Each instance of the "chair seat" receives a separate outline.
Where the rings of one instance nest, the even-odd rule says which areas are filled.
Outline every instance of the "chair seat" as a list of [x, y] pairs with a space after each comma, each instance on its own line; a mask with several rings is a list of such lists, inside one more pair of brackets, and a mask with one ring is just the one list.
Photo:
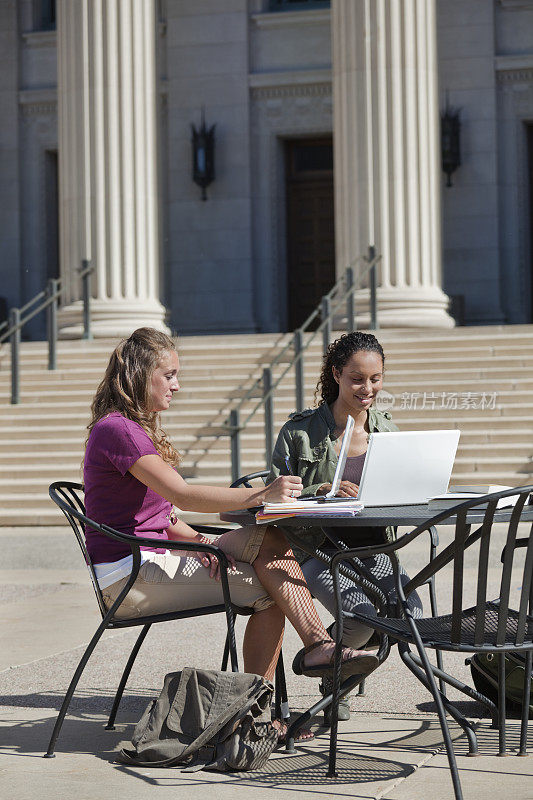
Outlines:
[[[430, 617], [416, 620], [416, 625], [425, 646], [433, 647], [444, 650], [472, 652], [478, 650], [482, 651], [498, 647], [496, 643], [498, 619], [498, 603], [487, 603], [483, 636], [483, 644], [478, 646], [474, 644], [474, 637], [476, 621], [476, 608], [474, 607], [462, 611], [461, 638], [460, 644], [452, 643], [451, 638], [451, 614], [434, 617]], [[386, 617], [376, 617], [372, 624], [376, 629], [388, 635], [392, 638], [412, 643], [414, 640], [407, 620]], [[508, 612], [504, 646], [515, 648], [518, 612], [510, 609]], [[525, 640], [523, 647], [527, 649], [533, 646], [533, 617], [528, 617]], [[352, 612], [348, 616], [364, 621], [368, 626], [369, 622], [369, 616]]]

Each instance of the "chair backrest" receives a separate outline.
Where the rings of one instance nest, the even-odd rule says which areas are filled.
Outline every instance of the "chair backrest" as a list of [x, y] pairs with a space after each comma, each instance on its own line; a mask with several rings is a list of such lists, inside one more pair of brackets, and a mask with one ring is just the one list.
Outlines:
[[90, 522], [85, 515], [85, 506], [82, 498], [84, 490], [83, 484], [64, 481], [51, 484], [49, 488], [49, 494], [51, 498], [60, 508], [69, 522], [75, 534], [89, 572], [102, 617], [107, 613], [102, 594], [86, 545], [84, 526]]
[[262, 478], [264, 483], [266, 478], [269, 474], [269, 470], [262, 470], [256, 472], [250, 473], [240, 477], [235, 481], [231, 484], [230, 488], [236, 488], [240, 486], [244, 486], [248, 488], [252, 488], [251, 481], [258, 478]]
[[[406, 586], [407, 594], [430, 577], [451, 562], [453, 571], [451, 622], [451, 642], [457, 645], [524, 647], [530, 646], [533, 640], [533, 523], [527, 537], [518, 538], [518, 527], [530, 496], [533, 486], [522, 486], [473, 499], [442, 512], [415, 529], [413, 535], [452, 516], [456, 516], [454, 539], [431, 563], [418, 572]], [[465, 551], [479, 541], [479, 552], [475, 571], [476, 585], [475, 624], [464, 619], [465, 571]], [[510, 513], [503, 549], [501, 539], [494, 532], [494, 526], [498, 521], [496, 514], [498, 502], [501, 498], [516, 496], [515, 506], [507, 509]], [[499, 597], [488, 598], [488, 578], [499, 568]], [[480, 511], [482, 522], [473, 532], [471, 528], [479, 523], [467, 522], [468, 512]]]

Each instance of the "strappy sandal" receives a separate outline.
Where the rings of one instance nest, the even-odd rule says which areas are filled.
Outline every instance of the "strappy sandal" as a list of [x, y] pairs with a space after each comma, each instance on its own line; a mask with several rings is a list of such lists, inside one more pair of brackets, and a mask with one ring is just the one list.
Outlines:
[[[304, 666], [305, 655], [318, 647], [327, 644], [332, 644], [331, 640], [320, 640], [298, 651], [293, 661], [292, 668], [294, 673], [298, 675], [304, 675], [310, 677], [322, 677], [326, 675], [332, 676], [334, 661], [334, 649], [328, 663]], [[379, 664], [379, 660], [375, 654], [365, 652], [351, 658], [343, 660], [341, 664], [341, 683], [347, 678], [357, 674], [367, 674], [375, 669]], [[349, 649], [343, 647], [343, 651]]]
[[[279, 728], [276, 724], [274, 726], [278, 734], [278, 743], [277, 747], [281, 747], [285, 744], [289, 726], [285, 720], [275, 720], [274, 722], [279, 723]], [[302, 728], [296, 734], [294, 739], [295, 743], [303, 744], [311, 741], [315, 738], [314, 734], [310, 729]]]

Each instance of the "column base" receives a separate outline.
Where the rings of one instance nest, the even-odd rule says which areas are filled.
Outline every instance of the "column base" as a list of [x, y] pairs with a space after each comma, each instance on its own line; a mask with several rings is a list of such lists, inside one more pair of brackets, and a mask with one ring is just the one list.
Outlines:
[[[391, 287], [378, 287], [377, 293], [378, 303], [378, 324], [380, 328], [432, 328], [449, 329], [455, 327], [455, 321], [448, 313], [449, 298], [441, 290], [435, 287], [431, 289], [418, 289], [410, 287], [398, 289]], [[370, 324], [370, 293], [368, 289], [361, 289], [355, 293], [356, 324], [359, 329], [367, 329]], [[341, 330], [344, 326], [339, 313], [339, 319], [335, 321]], [[343, 313], [344, 323], [346, 319]]]
[[[157, 300], [148, 301], [130, 300], [125, 299], [118, 301], [114, 300], [91, 299], [91, 333], [93, 338], [106, 338], [127, 337], [138, 327], [151, 327], [170, 335], [170, 331], [165, 322], [166, 311], [163, 305]], [[81, 301], [76, 301], [58, 310], [59, 339], [80, 339], [83, 335], [83, 305]]]

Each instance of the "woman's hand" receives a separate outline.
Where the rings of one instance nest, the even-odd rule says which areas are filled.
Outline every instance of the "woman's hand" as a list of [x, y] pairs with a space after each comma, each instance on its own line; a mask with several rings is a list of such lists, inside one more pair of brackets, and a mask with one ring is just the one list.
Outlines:
[[[209, 577], [219, 581], [221, 580], [220, 575], [220, 564], [218, 559], [215, 554], [199, 551], [194, 554], [198, 559], [202, 565], [210, 570]], [[234, 557], [227, 553], [226, 554], [229, 564], [229, 571], [234, 571], [236, 568], [236, 563]], [[218, 547], [218, 539], [212, 539], [209, 543]]]
[[299, 476], [285, 475], [279, 477], [267, 486], [263, 492], [264, 502], [270, 503], [283, 502], [288, 502], [300, 496], [303, 488], [302, 481]]
[[[222, 548], [219, 543], [222, 537], [210, 537], [200, 534], [184, 522], [179, 519], [167, 527], [167, 535], [170, 540], [208, 544]], [[174, 555], [186, 558], [195, 558], [206, 568], [210, 569], [210, 577], [220, 581], [220, 565], [216, 555], [205, 551], [175, 550], [171, 550]], [[228, 561], [229, 570], [234, 570], [236, 567], [236, 562], [232, 555], [226, 554]]]
[[[335, 496], [356, 499], [358, 495], [359, 486], [349, 481], [343, 480], [341, 482], [338, 490]], [[332, 483], [325, 483], [318, 488], [316, 493], [320, 495], [326, 495], [332, 488]]]

